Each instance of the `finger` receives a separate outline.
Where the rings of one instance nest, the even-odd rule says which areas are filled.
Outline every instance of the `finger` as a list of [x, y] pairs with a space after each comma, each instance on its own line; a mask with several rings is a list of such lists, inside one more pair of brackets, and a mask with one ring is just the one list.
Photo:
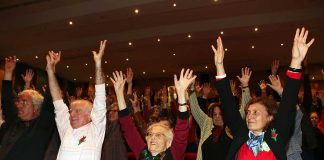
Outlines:
[[211, 45], [211, 47], [215, 55], [216, 55], [217, 51], [213, 45]]
[[113, 78], [110, 77], [110, 79], [114, 85], [116, 82]]
[[194, 70], [189, 70], [189, 74], [188, 77], [190, 79], [192, 77], [193, 71]]
[[303, 27], [301, 30], [300, 34], [298, 38], [300, 39], [298, 40], [302, 40], [305, 32], [305, 28]]
[[312, 40], [308, 43], [307, 44], [308, 48], [309, 47], [314, 43], [315, 39], [313, 37]]
[[223, 50], [223, 46], [221, 37], [219, 35], [218, 40], [218, 48], [221, 52]]
[[294, 39], [296, 41], [298, 39], [300, 30], [301, 29], [297, 28]]
[[183, 67], [180, 73], [180, 79], [183, 78], [184, 74], [184, 69]]
[[113, 76], [114, 80], [117, 80], [117, 75], [115, 75], [119, 72], [116, 71], [114, 73], [113, 71]]
[[188, 84], [192, 84], [194, 82], [197, 76], [195, 74], [193, 77], [189, 79], [189, 81], [190, 83]]
[[303, 42], [307, 42], [306, 41], [308, 34], [308, 30], [306, 30], [302, 40]]
[[176, 73], [175, 75], [174, 73], [174, 83], [176, 84], [178, 80], [177, 77]]
[[187, 80], [189, 72], [191, 70], [187, 69], [186, 70], [184, 75], [184, 79], [185, 77]]

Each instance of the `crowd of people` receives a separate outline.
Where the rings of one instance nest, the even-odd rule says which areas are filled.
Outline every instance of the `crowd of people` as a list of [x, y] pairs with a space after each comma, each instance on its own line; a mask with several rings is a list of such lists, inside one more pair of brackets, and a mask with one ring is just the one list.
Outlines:
[[[102, 67], [102, 59], [106, 46], [106, 40], [100, 42], [99, 52], [92, 51], [95, 67], [95, 83], [93, 88], [88, 90], [86, 97], [82, 88], [77, 88], [74, 95], [67, 94], [61, 89], [56, 76], [56, 66], [60, 64], [61, 52], [49, 51], [46, 57], [46, 69], [48, 81], [42, 88], [36, 89], [32, 83], [35, 71], [28, 69], [21, 77], [25, 83], [24, 89], [15, 94], [13, 87], [13, 77], [16, 66], [16, 56], [5, 57], [4, 68], [4, 78], [2, 82], [0, 118], [0, 160], [19, 160], [23, 159], [38, 160], [124, 160], [128, 159], [147, 160], [181, 160], [188, 159], [206, 160], [213, 159], [263, 160], [287, 159], [292, 160], [324, 160], [324, 91], [317, 88], [312, 88], [308, 73], [306, 56], [309, 48], [313, 43], [315, 39], [307, 40], [309, 30], [303, 29], [296, 29], [291, 56], [291, 62], [286, 72], [285, 81], [283, 85], [278, 74], [279, 60], [274, 60], [271, 66], [271, 73], [268, 77], [270, 84], [262, 81], [258, 84], [261, 92], [257, 93], [250, 88], [251, 68], [243, 67], [241, 71], [241, 76], [237, 76], [239, 85], [226, 75], [224, 64], [225, 53], [221, 37], [217, 37], [217, 46], [212, 45], [216, 70], [216, 76], [214, 80], [200, 85], [198, 78], [191, 69], [182, 69], [179, 75], [174, 75], [174, 87], [161, 86], [160, 90], [153, 92], [150, 87], [143, 88], [143, 92], [137, 88], [133, 88], [134, 74], [132, 68], [128, 68], [125, 74], [121, 71], [115, 71], [110, 78], [114, 88], [109, 88], [105, 85], [106, 81]], [[215, 83], [216, 88], [212, 87], [211, 83]]]

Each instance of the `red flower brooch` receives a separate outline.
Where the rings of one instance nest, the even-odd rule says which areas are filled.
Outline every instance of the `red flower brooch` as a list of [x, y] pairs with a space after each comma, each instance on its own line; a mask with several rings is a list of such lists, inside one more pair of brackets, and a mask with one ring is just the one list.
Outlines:
[[271, 138], [276, 142], [277, 142], [277, 138], [278, 134], [276, 133], [276, 129], [272, 128], [274, 129], [271, 129]]
[[82, 144], [81, 143], [85, 142], [86, 136], [83, 136], [83, 137], [79, 139], [79, 141], [78, 145]]

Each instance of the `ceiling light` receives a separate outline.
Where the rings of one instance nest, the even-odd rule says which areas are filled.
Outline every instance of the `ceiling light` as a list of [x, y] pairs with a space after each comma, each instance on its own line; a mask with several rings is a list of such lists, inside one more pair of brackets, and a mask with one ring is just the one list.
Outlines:
[[257, 32], [258, 30], [257, 26], [256, 28], [255, 26], [254, 31]]
[[107, 64], [109, 62], [106, 61], [103, 63]]
[[214, 2], [218, 2], [218, 0], [214, 0]]
[[250, 47], [253, 49], [256, 47], [253, 45]]
[[139, 12], [138, 8], [137, 10], [136, 8], [134, 11], [135, 14], [138, 14]]
[[205, 66], [206, 69], [208, 69], [208, 66]]
[[222, 31], [219, 33], [222, 35], [225, 33]]
[[147, 72], [143, 72], [143, 75], [147, 74], [145, 73]]
[[73, 25], [73, 21], [69, 21], [69, 25]]
[[91, 75], [89, 78], [92, 79]]
[[176, 7], [178, 5], [175, 3], [173, 3], [173, 7]]
[[36, 59], [38, 59], [38, 56], [35, 56]]
[[129, 42], [128, 45], [131, 46], [132, 46], [132, 42]]
[[164, 73], [165, 71], [163, 68], [162, 72]]
[[187, 37], [190, 38], [191, 38], [191, 35], [189, 33]]
[[89, 65], [87, 64], [86, 62], [85, 66]]
[[74, 81], [76, 81], [76, 78], [74, 78]]
[[16, 61], [19, 61], [19, 58], [17, 58]]
[[227, 47], [226, 49], [225, 47], [225, 51], [228, 51]]
[[159, 43], [161, 41], [159, 37], [157, 40]]
[[316, 78], [313, 76], [312, 79], [313, 80]]
[[126, 61], [129, 61], [128, 57], [127, 59], [126, 57]]
[[285, 44], [283, 43], [279, 44], [282, 46]]
[[175, 54], [174, 52], [173, 56], [177, 55]]
[[66, 68], [69, 68], [69, 65], [67, 65]]
[[109, 76], [110, 75], [106, 75], [107, 79]]

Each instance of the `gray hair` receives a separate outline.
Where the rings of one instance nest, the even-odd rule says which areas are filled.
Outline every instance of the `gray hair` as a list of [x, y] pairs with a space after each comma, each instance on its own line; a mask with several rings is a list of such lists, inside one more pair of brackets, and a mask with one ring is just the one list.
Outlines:
[[155, 123], [151, 125], [150, 125], [147, 130], [147, 134], [153, 127], [157, 127], [157, 126], [162, 128], [166, 131], [163, 133], [166, 137], [167, 141], [167, 147], [168, 149], [171, 145], [173, 140], [174, 135], [172, 129], [165, 125], [159, 124], [160, 123]]
[[26, 89], [24, 90], [19, 93], [18, 92], [18, 97], [20, 97], [22, 95], [29, 95], [32, 99], [32, 103], [37, 106], [38, 106], [40, 112], [41, 108], [42, 104], [43, 104], [44, 98], [38, 91], [31, 89]]

